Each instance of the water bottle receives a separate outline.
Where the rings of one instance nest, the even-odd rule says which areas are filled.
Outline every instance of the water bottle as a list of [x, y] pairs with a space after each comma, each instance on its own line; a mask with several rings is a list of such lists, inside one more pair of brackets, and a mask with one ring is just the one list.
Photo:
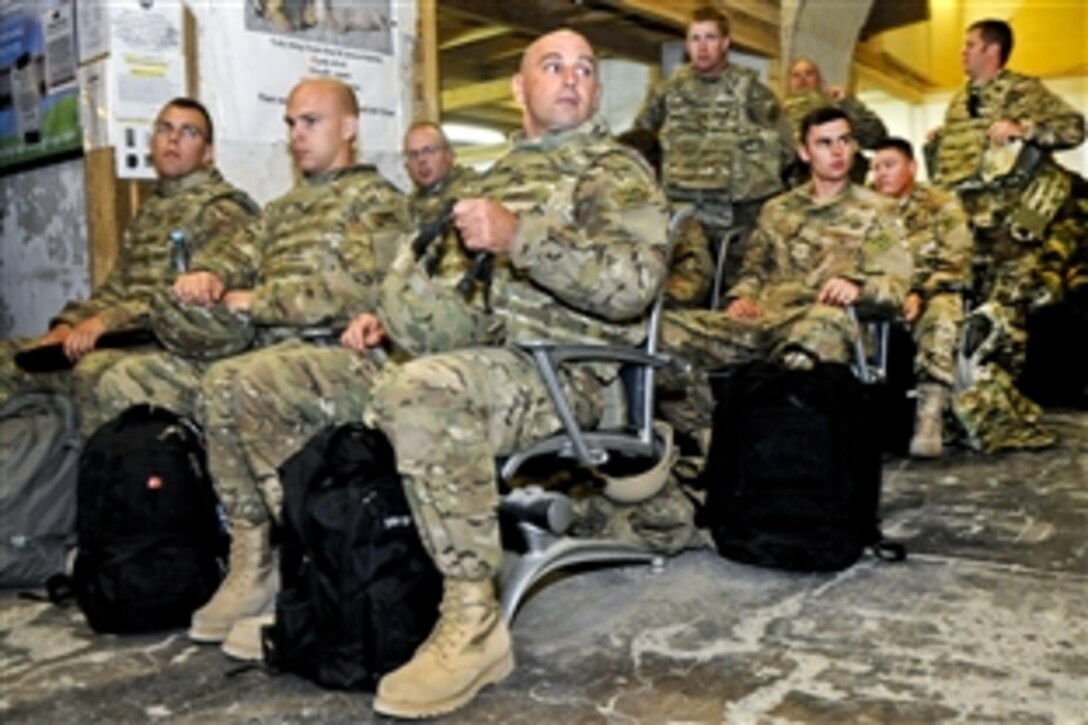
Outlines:
[[186, 236], [184, 231], [180, 229], [174, 229], [169, 234], [170, 255], [169, 264], [170, 269], [176, 273], [183, 273], [187, 271], [189, 267], [189, 253]]

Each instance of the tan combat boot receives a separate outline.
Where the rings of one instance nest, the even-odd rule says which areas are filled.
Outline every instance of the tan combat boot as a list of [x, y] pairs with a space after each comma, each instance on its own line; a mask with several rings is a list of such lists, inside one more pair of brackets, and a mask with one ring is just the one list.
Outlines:
[[210, 601], [193, 614], [189, 637], [196, 642], [223, 642], [235, 622], [244, 618], [272, 611], [279, 586], [279, 573], [275, 563], [269, 539], [271, 526], [267, 523], [258, 525], [243, 521], [232, 521], [232, 540], [230, 549], [228, 574]]
[[514, 669], [514, 659], [509, 632], [502, 618], [491, 582], [446, 579], [439, 620], [429, 637], [418, 649], [410, 662], [380, 679], [373, 707], [380, 714], [403, 718], [427, 718], [450, 712], [466, 704], [486, 685], [503, 681]]
[[933, 383], [919, 384], [914, 433], [909, 448], [910, 456], [922, 458], [936, 458], [942, 454], [942, 420], [947, 401], [948, 392], [944, 385]]
[[229, 657], [244, 661], [260, 661], [264, 659], [263, 642], [263, 629], [273, 624], [275, 620], [275, 614], [271, 612], [264, 614], [242, 618], [234, 623], [222, 645], [221, 649]]

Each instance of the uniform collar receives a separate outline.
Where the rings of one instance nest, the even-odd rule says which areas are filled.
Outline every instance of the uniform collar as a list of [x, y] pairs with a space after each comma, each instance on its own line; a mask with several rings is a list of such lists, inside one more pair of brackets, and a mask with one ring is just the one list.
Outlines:
[[522, 131], [517, 132], [510, 137], [515, 148], [538, 149], [544, 151], [549, 151], [561, 146], [576, 138], [584, 137], [588, 138], [601, 137], [606, 137], [610, 134], [607, 122], [601, 116], [593, 115], [583, 123], [575, 127], [561, 131], [548, 133], [533, 139], [527, 139]]
[[206, 167], [198, 170], [178, 179], [159, 179], [156, 185], [156, 192], [163, 196], [172, 196], [211, 182], [217, 182], [223, 179], [215, 167]]
[[310, 186], [319, 186], [346, 177], [367, 172], [372, 172], [376, 170], [373, 164], [354, 164], [349, 166], [318, 174], [306, 175], [301, 176], [300, 180], [303, 185]]

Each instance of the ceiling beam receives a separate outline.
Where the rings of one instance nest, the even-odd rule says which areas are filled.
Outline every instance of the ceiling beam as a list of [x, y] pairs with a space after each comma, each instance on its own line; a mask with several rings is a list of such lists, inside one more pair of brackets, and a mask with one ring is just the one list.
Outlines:
[[447, 51], [453, 49], [475, 44], [498, 37], [508, 35], [512, 32], [509, 27], [498, 25], [488, 25], [459, 33], [441, 43], [438, 48], [442, 51]]
[[512, 97], [511, 79], [506, 77], [459, 86], [443, 91], [441, 95], [441, 106], [444, 114], [464, 108], [492, 104], [508, 100]]
[[650, 41], [636, 32], [617, 32], [612, 28], [598, 24], [581, 26], [576, 22], [577, 18], [566, 12], [557, 12], [555, 5], [539, 0], [442, 0], [442, 9], [487, 22], [496, 22], [534, 35], [541, 34], [563, 27], [570, 27], [582, 33], [599, 52], [607, 51], [647, 63], [657, 63], [660, 59], [660, 48], [658, 43]]
[[[726, 11], [730, 21], [730, 37], [737, 45], [769, 57], [778, 57], [780, 44], [778, 31], [779, 17], [778, 8], [755, 0], [733, 0]], [[682, 38], [694, 7], [693, 3], [662, 2], [658, 0], [611, 0], [608, 4], [664, 24], [677, 30], [678, 38]]]

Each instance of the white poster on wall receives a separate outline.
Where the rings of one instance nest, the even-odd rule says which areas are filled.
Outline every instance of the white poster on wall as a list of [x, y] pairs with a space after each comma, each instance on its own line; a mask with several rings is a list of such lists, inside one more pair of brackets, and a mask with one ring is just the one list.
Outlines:
[[172, 98], [186, 94], [185, 60], [183, 43], [182, 8], [180, 0], [156, 0], [152, 2], [115, 3], [109, 6], [109, 18], [111, 45], [108, 61], [111, 123], [111, 142], [116, 150], [118, 176], [122, 178], [154, 178], [155, 172], [150, 163], [149, 150], [152, 123], [163, 104]]
[[215, 110], [222, 137], [239, 140], [274, 143], [285, 138], [283, 115], [288, 92], [303, 76], [327, 76], [342, 80], [355, 90], [360, 104], [360, 141], [364, 154], [400, 148], [400, 125], [397, 118], [400, 74], [394, 52], [395, 37], [392, 0], [354, 0], [350, 2], [284, 3], [277, 9], [272, 3], [213, 3], [208, 11], [205, 52], [218, 54], [214, 66], [224, 73], [216, 78], [218, 106]]

